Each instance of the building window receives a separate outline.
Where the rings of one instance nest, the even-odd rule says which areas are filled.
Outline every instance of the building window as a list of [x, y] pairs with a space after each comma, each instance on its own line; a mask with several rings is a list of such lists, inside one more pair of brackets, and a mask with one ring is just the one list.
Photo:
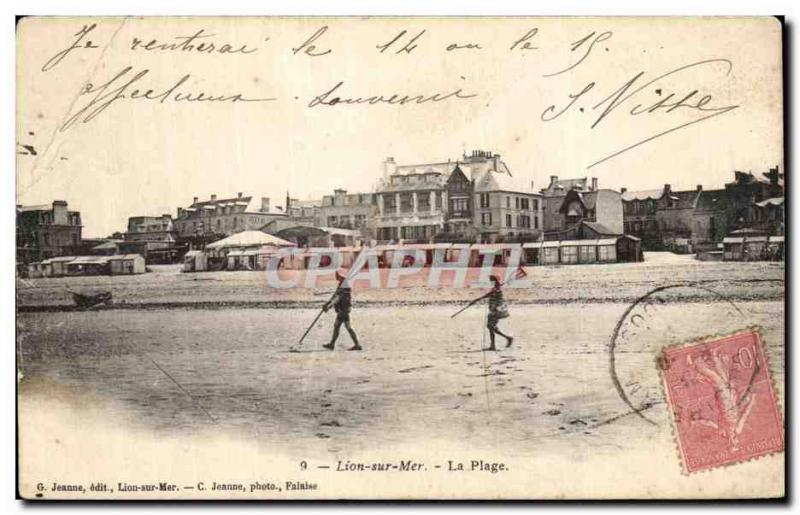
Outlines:
[[520, 199], [519, 197], [515, 197], [515, 207], [516, 209], [520, 209]]
[[538, 210], [538, 204], [539, 206], [538, 199], [533, 199], [532, 202], [532, 209], [534, 210]]
[[418, 194], [418, 211], [430, 211], [430, 197], [428, 193]]
[[452, 199], [452, 211], [455, 213], [464, 213], [469, 210], [468, 203], [468, 199], [464, 198], [458, 198], [456, 199]]
[[487, 226], [493, 225], [492, 224], [492, 214], [490, 213], [482, 213], [481, 216], [481, 221], [482, 225]]
[[534, 228], [537, 229], [539, 228], [539, 221], [538, 216], [534, 216]]
[[[506, 227], [513, 227], [512, 224], [512, 217], [510, 214], [506, 214]], [[508, 197], [507, 198], [508, 200]]]
[[526, 210], [530, 209], [529, 208], [529, 199], [525, 198], [521, 199], [521, 209]]
[[506, 196], [506, 208], [509, 208], [510, 210], [511, 205], [510, 198], [509, 196]]
[[489, 206], [489, 194], [487, 193], [484, 193], [480, 194], [480, 207], [483, 208], [488, 208]]
[[520, 218], [519, 226], [522, 228], [530, 228], [530, 216], [526, 215], [521, 215]]

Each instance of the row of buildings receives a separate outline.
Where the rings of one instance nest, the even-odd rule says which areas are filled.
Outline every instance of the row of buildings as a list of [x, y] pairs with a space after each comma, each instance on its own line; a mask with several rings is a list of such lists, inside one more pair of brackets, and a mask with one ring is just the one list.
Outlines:
[[368, 191], [354, 194], [340, 188], [318, 200], [298, 200], [287, 196], [283, 205], [272, 204], [270, 198], [247, 195], [241, 192], [229, 197], [194, 198], [189, 205], [177, 208], [175, 215], [129, 217], [127, 230], [101, 240], [81, 239], [81, 213], [69, 210], [66, 201], [56, 201], [48, 206], [17, 207], [17, 259], [22, 263], [68, 254], [142, 254], [150, 262], [174, 262], [187, 251], [239, 232], [257, 230], [282, 237], [302, 246], [319, 245], [321, 235], [330, 245], [350, 245], [354, 242], [403, 243], [488, 243], [594, 239], [628, 234], [640, 239], [643, 250], [693, 251], [716, 248], [725, 236], [736, 231], [749, 231], [755, 234], [782, 235], [784, 229], [783, 176], [776, 167], [761, 175], [736, 171], [732, 182], [720, 189], [706, 190], [700, 185], [689, 191], [674, 191], [668, 183], [659, 189], [643, 191], [614, 190], [600, 187], [597, 178], [587, 177], [564, 179], [552, 175], [546, 187], [536, 190], [532, 181], [511, 170], [498, 153], [476, 150], [459, 158], [420, 164], [397, 164], [391, 156], [382, 163], [382, 174]]

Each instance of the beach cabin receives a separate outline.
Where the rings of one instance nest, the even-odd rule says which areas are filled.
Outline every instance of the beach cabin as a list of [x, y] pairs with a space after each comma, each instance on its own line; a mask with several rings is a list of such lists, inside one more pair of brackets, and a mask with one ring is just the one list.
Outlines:
[[767, 254], [766, 259], [773, 261], [778, 261], [784, 259], [784, 255], [785, 247], [784, 248], [785, 241], [784, 236], [769, 236], [768, 242], [766, 250]]
[[560, 262], [564, 264], [574, 264], [578, 263], [578, 252], [579, 240], [570, 240], [566, 241], [561, 241], [559, 246], [560, 254]]
[[638, 262], [643, 261], [643, 255], [641, 249], [641, 242], [640, 238], [630, 235], [624, 234], [626, 235], [621, 235], [616, 238], [616, 256], [615, 260], [619, 262]]
[[527, 242], [522, 244], [523, 249], [522, 258], [524, 264], [530, 266], [541, 264], [542, 245], [543, 241], [538, 241], [534, 242]]
[[728, 236], [723, 239], [723, 260], [728, 261], [752, 261], [782, 259], [783, 255], [784, 236], [770, 236], [752, 235], [750, 236]]
[[377, 257], [378, 263], [380, 268], [386, 268], [391, 266], [395, 251], [402, 248], [402, 245], [392, 244], [386, 245], [378, 245], [372, 248], [375, 253]]
[[598, 262], [597, 251], [598, 249], [597, 240], [577, 240], [578, 248], [578, 262], [582, 264], [589, 264]]
[[139, 254], [126, 254], [122, 255], [116, 255], [108, 257], [110, 275], [129, 275], [146, 273], [145, 258]]
[[544, 241], [541, 243], [540, 258], [540, 264], [547, 265], [558, 264], [560, 261], [559, 249], [560, 245], [560, 241]]
[[723, 238], [723, 261], [739, 261], [743, 259], [743, 255], [744, 237], [729, 237], [731, 236]]
[[184, 256], [183, 272], [198, 272], [207, 270], [206, 257], [205, 253], [199, 250], [189, 250]]
[[66, 264], [77, 258], [74, 256], [59, 256], [41, 261], [43, 277], [61, 277], [67, 275], [67, 269]]
[[27, 278], [39, 278], [44, 277], [43, 266], [41, 262], [35, 262], [27, 264]]
[[511, 252], [516, 248], [522, 249], [520, 243], [497, 243], [495, 244], [473, 244], [470, 248], [470, 267], [481, 267], [483, 262], [484, 256], [492, 254], [488, 251], [495, 251], [493, 266], [504, 266], [508, 265]]
[[348, 268], [352, 266], [356, 261], [360, 253], [365, 247], [350, 247], [341, 247], [337, 248], [341, 255], [341, 264], [340, 266]]
[[455, 263], [460, 262], [463, 254], [470, 254], [470, 245], [468, 244], [454, 243], [456, 244], [450, 244], [445, 253], [445, 263]]
[[619, 238], [602, 238], [597, 240], [596, 239], [597, 256], [596, 261], [600, 263], [616, 263], [618, 258], [617, 253], [617, 247]]
[[66, 275], [73, 276], [82, 276], [105, 275], [109, 274], [109, 258], [104, 256], [79, 256], [65, 263], [66, 271]]
[[445, 261], [447, 258], [447, 250], [453, 245], [450, 243], [425, 243], [423, 244], [406, 244], [397, 247], [400, 249], [406, 249], [407, 254], [403, 262], [403, 266], [406, 267], [415, 265], [414, 260], [415, 251], [421, 252], [425, 256], [422, 266], [431, 266], [434, 260], [434, 256], [437, 251], [445, 253]]

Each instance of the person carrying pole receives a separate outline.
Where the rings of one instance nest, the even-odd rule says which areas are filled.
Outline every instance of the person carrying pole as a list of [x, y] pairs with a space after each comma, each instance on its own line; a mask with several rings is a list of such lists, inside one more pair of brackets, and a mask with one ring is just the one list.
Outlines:
[[498, 327], [498, 321], [509, 316], [508, 308], [503, 296], [502, 289], [502, 285], [497, 276], [493, 275], [489, 277], [493, 284], [492, 290], [488, 294], [488, 308], [489, 310], [487, 322], [487, 327], [490, 337], [490, 346], [485, 350], [492, 351], [496, 350], [495, 343], [495, 335], [498, 334], [502, 336], [506, 339], [506, 349], [512, 345], [514, 338], [502, 332]]
[[339, 285], [331, 298], [323, 307], [323, 312], [327, 312], [332, 306], [336, 313], [336, 315], [331, 342], [322, 347], [332, 351], [338, 338], [341, 325], [344, 325], [355, 345], [347, 350], [356, 351], [362, 350], [355, 332], [350, 325], [350, 315], [352, 299], [351, 289], [349, 283], [344, 276], [337, 271], [336, 275]]
[[[506, 349], [512, 345], [514, 338], [503, 333], [497, 326], [499, 320], [509, 317], [508, 308], [503, 296], [502, 289], [503, 284], [495, 275], [491, 275], [492, 289], [487, 293], [471, 301], [464, 307], [450, 317], [454, 318], [470, 307], [485, 299], [489, 298], [489, 313], [487, 319], [487, 325], [490, 335], [490, 347], [482, 350], [496, 351], [495, 344], [495, 335], [499, 334], [505, 338], [507, 342]], [[528, 275], [520, 266], [510, 280], [515, 281]]]

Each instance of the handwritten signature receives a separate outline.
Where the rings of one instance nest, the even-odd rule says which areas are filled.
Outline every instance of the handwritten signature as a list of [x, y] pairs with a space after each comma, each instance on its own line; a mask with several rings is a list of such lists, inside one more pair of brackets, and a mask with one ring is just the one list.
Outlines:
[[[668, 129], [647, 137], [610, 154], [590, 164], [587, 168], [591, 168], [642, 145], [676, 131], [727, 113], [740, 107], [739, 105], [713, 106], [713, 95], [707, 94], [701, 96], [698, 89], [678, 94], [674, 92], [664, 95], [658, 85], [661, 80], [689, 70], [704, 67], [717, 67], [722, 65], [725, 75], [729, 75], [733, 68], [732, 62], [727, 59], [709, 59], [695, 62], [673, 69], [646, 82], [641, 82], [645, 72], [639, 72], [621, 86], [591, 107], [594, 112], [602, 109], [590, 127], [594, 129], [616, 112], [629, 107], [628, 116], [637, 116], [661, 113], [685, 112], [689, 111], [704, 113], [704, 116], [688, 121], [683, 121]], [[577, 108], [583, 112], [584, 108], [579, 106], [579, 101], [597, 86], [597, 82], [589, 82], [579, 92], [567, 94], [569, 100], [560, 108], [553, 103], [543, 111], [540, 118], [545, 122], [550, 122]], [[651, 95], [649, 99], [644, 100], [647, 94]], [[654, 92], [659, 98], [652, 98]]]

